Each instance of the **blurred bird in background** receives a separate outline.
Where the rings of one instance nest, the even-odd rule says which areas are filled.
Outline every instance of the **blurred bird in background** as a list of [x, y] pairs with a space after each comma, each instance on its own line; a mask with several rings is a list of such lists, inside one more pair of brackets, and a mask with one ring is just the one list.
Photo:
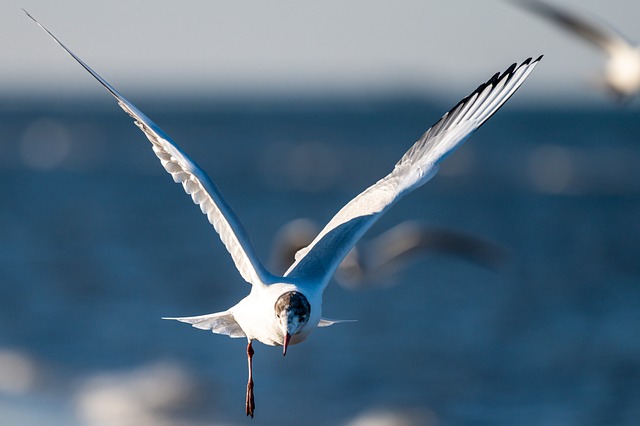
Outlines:
[[538, 0], [510, 0], [515, 4], [546, 19], [571, 32], [595, 46], [608, 56], [603, 74], [597, 77], [596, 84], [606, 89], [619, 101], [626, 101], [635, 96], [640, 88], [640, 48], [611, 26], [593, 19], [588, 18], [571, 10], [565, 9], [547, 2]]
[[[406, 221], [373, 238], [359, 243], [345, 258], [334, 275], [335, 281], [343, 287], [355, 289], [363, 289], [397, 284], [394, 275], [418, 261], [422, 255], [435, 254], [449, 255], [491, 269], [496, 269], [504, 265], [508, 258], [507, 248], [481, 237], [453, 230], [432, 226], [416, 221]], [[311, 243], [321, 229], [312, 219], [300, 218], [289, 222], [280, 228], [274, 239], [270, 264], [274, 273], [284, 273], [294, 260], [297, 252]]]

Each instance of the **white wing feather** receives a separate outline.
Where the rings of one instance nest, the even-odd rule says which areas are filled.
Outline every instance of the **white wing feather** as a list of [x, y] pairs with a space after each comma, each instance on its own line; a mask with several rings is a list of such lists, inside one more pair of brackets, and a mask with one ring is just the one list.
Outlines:
[[29, 14], [24, 12], [45, 31], [69, 54], [109, 91], [117, 99], [119, 106], [134, 119], [136, 124], [145, 134], [152, 144], [153, 150], [167, 172], [171, 174], [175, 182], [181, 183], [184, 189], [201, 209], [215, 229], [232, 257], [235, 265], [243, 278], [251, 284], [268, 284], [276, 281], [274, 276], [267, 271], [257, 257], [251, 242], [244, 228], [216, 186], [201, 168], [194, 162], [153, 122], [70, 50], [56, 37]]
[[540, 57], [533, 62], [530, 57], [519, 66], [513, 65], [502, 74], [498, 73], [451, 109], [414, 144], [395, 166], [391, 173], [357, 196], [340, 210], [317, 236], [311, 244], [296, 254], [296, 260], [284, 276], [298, 280], [310, 287], [324, 289], [333, 273], [358, 240], [387, 209], [405, 194], [425, 183], [437, 173], [441, 161], [455, 149], [499, 109], [520, 86], [542, 58]]

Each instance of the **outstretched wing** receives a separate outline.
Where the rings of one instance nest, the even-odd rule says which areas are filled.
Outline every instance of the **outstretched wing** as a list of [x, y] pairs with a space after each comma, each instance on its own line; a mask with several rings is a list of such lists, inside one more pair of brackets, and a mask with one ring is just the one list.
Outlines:
[[405, 194], [425, 183], [438, 171], [440, 162], [445, 158], [499, 109], [520, 86], [539, 62], [540, 57], [533, 62], [530, 57], [519, 66], [514, 64], [503, 73], [496, 74], [448, 112], [415, 143], [395, 166], [391, 173], [367, 189], [342, 208], [323, 229], [310, 245], [298, 252], [296, 260], [284, 276], [294, 278], [311, 287], [324, 289], [333, 273], [358, 240], [389, 207]]
[[275, 282], [275, 277], [267, 271], [257, 257], [252, 244], [244, 228], [216, 186], [202, 169], [194, 162], [160, 128], [70, 50], [56, 37], [26, 11], [24, 12], [45, 31], [116, 98], [120, 107], [134, 119], [136, 124], [145, 134], [151, 143], [154, 152], [167, 172], [171, 174], [175, 182], [181, 183], [184, 189], [201, 209], [220, 236], [222, 241], [231, 255], [238, 270], [244, 279], [251, 284], [266, 284]]
[[629, 47], [630, 43], [621, 33], [603, 23], [598, 24], [595, 20], [589, 20], [569, 10], [563, 9], [553, 4], [538, 0], [514, 0], [515, 3], [557, 24], [565, 29], [594, 44], [610, 54], [620, 49], [620, 46]]

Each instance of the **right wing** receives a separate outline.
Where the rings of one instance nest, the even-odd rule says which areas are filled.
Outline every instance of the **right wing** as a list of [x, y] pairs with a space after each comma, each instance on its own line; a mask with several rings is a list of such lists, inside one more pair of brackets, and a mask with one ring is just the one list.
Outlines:
[[202, 169], [187, 156], [169, 136], [114, 88], [71, 51], [47, 29], [25, 11], [28, 16], [45, 31], [70, 55], [110, 92], [116, 99], [121, 108], [135, 120], [135, 124], [143, 131], [152, 144], [153, 151], [160, 160], [162, 165], [172, 176], [175, 182], [181, 183], [184, 189], [201, 209], [215, 229], [232, 257], [236, 267], [244, 279], [251, 284], [268, 284], [276, 281], [275, 277], [267, 271], [258, 258], [248, 235], [241, 223], [216, 186]]
[[436, 174], [442, 161], [501, 107], [521, 85], [539, 62], [541, 57], [535, 60], [528, 59], [517, 67], [515, 63], [502, 74], [498, 73], [457, 104], [427, 131], [405, 154], [395, 166], [392, 172], [354, 198], [336, 214], [309, 246], [301, 250], [296, 256], [296, 260], [284, 276], [294, 278], [314, 290], [323, 290], [338, 266], [360, 238], [382, 214], [405, 194], [422, 185]]

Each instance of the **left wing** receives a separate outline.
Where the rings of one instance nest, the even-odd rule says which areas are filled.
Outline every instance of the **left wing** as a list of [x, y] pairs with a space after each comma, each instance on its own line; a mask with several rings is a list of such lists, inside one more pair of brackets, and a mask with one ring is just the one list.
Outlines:
[[183, 151], [172, 140], [169, 136], [106, 81], [95, 72], [25, 10], [26, 14], [47, 33], [70, 55], [114, 96], [118, 102], [119, 106], [135, 120], [135, 124], [143, 131], [151, 143], [154, 152], [167, 172], [171, 174], [175, 182], [179, 182], [205, 215], [218, 233], [223, 243], [231, 255], [236, 267], [244, 279], [253, 285], [260, 285], [269, 284], [277, 281], [275, 277], [267, 271], [258, 258], [246, 231], [216, 186], [202, 169]]
[[425, 183], [437, 173], [441, 161], [445, 158], [499, 109], [520, 86], [542, 58], [532, 61], [530, 57], [519, 66], [513, 65], [502, 74], [498, 73], [451, 109], [416, 142], [395, 166], [391, 173], [367, 189], [342, 208], [323, 229], [310, 245], [298, 252], [296, 260], [284, 276], [294, 278], [310, 287], [324, 289], [338, 266], [360, 238], [386, 210], [405, 194]]

